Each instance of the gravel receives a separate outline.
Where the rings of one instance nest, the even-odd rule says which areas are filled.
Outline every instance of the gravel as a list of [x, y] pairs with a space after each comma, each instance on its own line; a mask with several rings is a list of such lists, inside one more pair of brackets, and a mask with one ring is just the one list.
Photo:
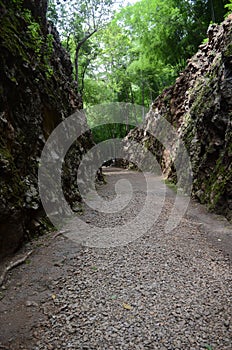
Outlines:
[[[181, 223], [175, 230], [168, 234], [164, 232], [164, 226], [173, 203], [173, 195], [169, 190], [164, 207], [158, 220], [148, 232], [125, 246], [101, 249], [82, 246], [79, 254], [69, 258], [67, 272], [52, 282], [59, 288], [52, 300], [47, 301], [42, 305], [47, 318], [46, 322], [37, 325], [34, 333], [37, 338], [34, 350], [47, 349], [97, 349], [101, 350], [118, 349], [167, 349], [213, 349], [228, 350], [232, 348], [231, 301], [231, 268], [229, 262], [223, 255], [208, 244], [198, 225], [187, 217], [183, 218]], [[117, 225], [122, 213], [114, 215], [98, 214], [92, 210], [86, 210], [83, 219], [98, 226]], [[144, 196], [144, 187], [139, 192], [139, 174], [127, 174], [131, 181], [136, 176], [136, 189], [131, 205], [131, 212], [128, 208], [124, 211], [123, 222], [129, 219], [131, 213], [136, 213]], [[102, 195], [110, 199], [114, 194], [113, 182], [118, 179], [117, 173], [108, 177], [108, 185], [101, 189]]]
[[[175, 194], [168, 188], [165, 203], [159, 218], [151, 229], [126, 245], [106, 248], [99, 248], [80, 245], [77, 250], [71, 249], [72, 243], [67, 237], [59, 236], [50, 244], [51, 256], [55, 255], [55, 274], [50, 273], [46, 294], [39, 302], [33, 295], [26, 305], [27, 310], [38, 307], [44, 316], [31, 326], [32, 340], [28, 346], [24, 344], [21, 348], [29, 350], [55, 350], [60, 349], [85, 350], [128, 350], [147, 349], [172, 350], [195, 349], [232, 350], [231, 298], [231, 284], [232, 278], [230, 260], [207, 241], [206, 236], [200, 225], [192, 220], [190, 216], [185, 215], [176, 229], [169, 233], [165, 233], [164, 228], [172, 207]], [[138, 213], [145, 195], [144, 181], [142, 174], [129, 172], [125, 174], [108, 172], [108, 184], [100, 188], [101, 195], [109, 200], [114, 197], [114, 184], [122, 175], [134, 183], [134, 194], [130, 204], [125, 210], [115, 214], [99, 214], [95, 211], [87, 208], [82, 216], [83, 220], [99, 227], [115, 226], [126, 222]], [[41, 277], [47, 271], [41, 261]], [[43, 287], [37, 281], [38, 289]]]

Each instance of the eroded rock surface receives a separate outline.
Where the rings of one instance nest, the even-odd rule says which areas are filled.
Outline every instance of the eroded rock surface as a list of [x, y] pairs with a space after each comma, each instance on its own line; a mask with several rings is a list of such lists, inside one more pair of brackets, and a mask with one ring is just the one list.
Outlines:
[[[0, 40], [0, 48], [1, 52], [0, 61], [0, 172], [0, 256], [13, 252], [27, 236], [46, 227], [38, 191], [37, 179], [38, 165], [43, 147], [48, 137], [57, 125], [77, 109], [82, 107], [81, 99], [75, 92], [75, 87], [72, 77], [72, 65], [68, 55], [61, 45], [58, 33], [52, 25], [47, 23], [46, 16], [47, 1], [28, 0], [23, 3], [3, 0], [0, 3], [0, 19], [1, 23]], [[70, 202], [78, 201], [79, 196], [77, 187], [74, 183], [76, 179], [76, 170], [83, 152], [93, 144], [91, 137], [88, 133], [79, 139], [75, 146], [75, 153], [72, 149], [66, 160], [63, 183], [66, 197]]]
[[176, 181], [176, 173], [169, 152], [155, 139], [150, 135], [157, 125], [160, 115], [170, 122], [184, 142], [190, 156], [193, 172], [193, 187], [192, 194], [202, 203], [206, 203], [210, 209], [227, 216], [227, 218], [232, 219], [232, 46], [231, 42], [232, 36], [232, 20], [229, 18], [220, 25], [210, 25], [208, 32], [208, 42], [200, 47], [196, 55], [188, 61], [187, 67], [180, 75], [173, 86], [165, 90], [153, 103], [142, 128], [136, 128], [129, 134], [128, 139], [141, 142], [145, 147], [155, 154], [162, 168], [168, 177]]

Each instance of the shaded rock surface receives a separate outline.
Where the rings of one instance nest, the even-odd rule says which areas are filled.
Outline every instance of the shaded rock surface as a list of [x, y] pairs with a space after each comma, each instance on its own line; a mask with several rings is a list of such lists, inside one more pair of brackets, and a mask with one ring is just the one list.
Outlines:
[[229, 18], [220, 25], [210, 25], [208, 32], [208, 42], [200, 46], [197, 54], [190, 59], [186, 68], [180, 75], [175, 84], [166, 90], [154, 101], [142, 127], [137, 128], [130, 132], [128, 139], [140, 142], [155, 155], [167, 177], [176, 182], [176, 172], [170, 154], [157, 139], [150, 135], [156, 127], [160, 116], [166, 118], [176, 130], [180, 138], [184, 141], [191, 160], [193, 175], [193, 187], [192, 194], [202, 203], [206, 203], [210, 209], [227, 216], [227, 218], [232, 219], [232, 46], [231, 42], [232, 36], [232, 20]]
[[[14, 251], [26, 237], [37, 231], [44, 229], [47, 225], [41, 205], [38, 190], [37, 179], [38, 165], [43, 147], [47, 138], [58, 124], [77, 109], [82, 107], [81, 98], [76, 95], [72, 75], [72, 65], [68, 55], [61, 45], [57, 31], [46, 19], [47, 1], [28, 0], [23, 2], [14, 2], [3, 0], [0, 4], [0, 19], [1, 23], [0, 40], [0, 145], [0, 257]], [[86, 134], [78, 140], [74, 147], [66, 158], [66, 165], [64, 170], [63, 183], [65, 196], [71, 203], [75, 203], [79, 198], [75, 175], [81, 156], [93, 143], [90, 135]]]

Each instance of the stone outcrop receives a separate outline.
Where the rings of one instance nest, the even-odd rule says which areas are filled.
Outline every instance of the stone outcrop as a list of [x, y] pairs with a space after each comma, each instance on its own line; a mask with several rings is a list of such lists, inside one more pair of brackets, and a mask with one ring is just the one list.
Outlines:
[[[0, 38], [0, 157], [0, 257], [15, 251], [25, 238], [48, 227], [49, 222], [45, 218], [39, 197], [37, 179], [38, 165], [43, 147], [49, 135], [58, 124], [77, 109], [82, 107], [81, 99], [76, 95], [72, 77], [72, 65], [68, 55], [61, 45], [58, 33], [52, 25], [47, 23], [46, 16], [47, 0], [10, 1], [0, 0], [0, 19], [1, 23]], [[75, 175], [82, 153], [93, 145], [91, 134], [87, 134], [78, 140], [75, 151], [71, 150], [70, 155], [66, 157], [66, 166], [64, 171], [63, 182], [65, 196], [74, 206], [79, 197]]]
[[130, 132], [128, 138], [138, 141], [155, 154], [166, 176], [175, 181], [176, 177], [175, 170], [169, 154], [159, 142], [149, 135], [148, 130], [154, 130], [157, 120], [161, 116], [167, 119], [175, 128], [178, 134], [184, 142], [190, 156], [193, 172], [193, 186], [192, 195], [202, 203], [206, 203], [210, 209], [226, 216], [232, 220], [232, 21], [229, 16], [221, 25], [210, 25], [208, 32], [208, 42], [200, 47], [195, 56], [189, 60], [186, 68], [177, 79], [175, 84], [163, 92], [153, 103], [143, 126]]

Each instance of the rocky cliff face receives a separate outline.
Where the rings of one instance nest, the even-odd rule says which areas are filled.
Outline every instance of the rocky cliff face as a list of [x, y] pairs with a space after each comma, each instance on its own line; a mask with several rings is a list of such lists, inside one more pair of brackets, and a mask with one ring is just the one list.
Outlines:
[[[14, 251], [26, 237], [33, 232], [42, 230], [47, 225], [41, 205], [38, 192], [37, 179], [38, 164], [42, 150], [46, 140], [54, 128], [65, 118], [74, 112], [77, 108], [81, 108], [80, 98], [75, 94], [72, 77], [72, 67], [69, 57], [60, 44], [58, 33], [46, 20], [47, 0], [10, 1], [0, 0], [0, 19], [1, 23], [0, 36], [0, 153], [0, 257]], [[75, 163], [67, 158], [67, 165], [64, 176], [64, 189], [66, 198], [73, 203], [80, 198], [75, 183], [76, 168], [83, 152], [94, 144], [89, 134], [79, 140], [75, 154]]]
[[206, 203], [210, 209], [225, 215], [232, 220], [232, 20], [229, 18], [220, 25], [211, 25], [208, 31], [208, 43], [200, 46], [196, 55], [190, 59], [186, 68], [181, 74], [174, 85], [164, 91], [153, 103], [142, 128], [133, 130], [128, 137], [140, 142], [156, 155], [166, 175], [175, 181], [175, 169], [168, 153], [159, 142], [151, 137], [147, 130], [156, 127], [157, 119], [161, 116], [165, 118], [173, 125], [184, 142], [190, 156], [193, 170], [193, 195], [202, 203]]

